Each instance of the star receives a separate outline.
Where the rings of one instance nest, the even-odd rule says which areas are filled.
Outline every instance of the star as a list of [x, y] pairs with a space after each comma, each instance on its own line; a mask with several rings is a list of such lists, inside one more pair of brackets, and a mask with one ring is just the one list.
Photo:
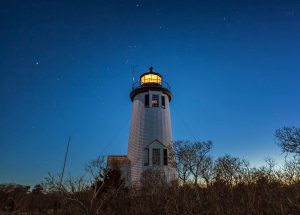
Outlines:
[[39, 65], [39, 62], [37, 60], [35, 64], [38, 65]]

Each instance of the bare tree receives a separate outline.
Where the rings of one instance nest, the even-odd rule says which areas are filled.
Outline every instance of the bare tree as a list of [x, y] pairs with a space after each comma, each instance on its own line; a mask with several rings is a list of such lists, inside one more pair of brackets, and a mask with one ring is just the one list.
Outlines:
[[242, 168], [242, 163], [240, 159], [236, 157], [233, 157], [227, 154], [224, 156], [220, 157], [216, 160], [214, 165], [215, 179], [217, 181], [222, 181], [230, 185], [234, 185], [235, 181], [236, 183], [238, 179], [241, 178]]
[[83, 176], [73, 177], [70, 174], [68, 178], [67, 178], [62, 181], [60, 179], [60, 175], [55, 176], [55, 175], [49, 173], [47, 177], [45, 177], [44, 181], [42, 184], [45, 190], [49, 193], [57, 193], [60, 195], [65, 209], [70, 212], [76, 210], [81, 213], [86, 215], [90, 215], [91, 214], [89, 208], [89, 206], [84, 195], [83, 195], [88, 189], [88, 185], [85, 180]]
[[109, 171], [106, 167], [107, 165], [105, 161], [105, 157], [101, 156], [97, 157], [99, 158], [93, 160], [87, 165], [85, 169], [90, 175], [91, 176], [90, 181], [91, 186], [90, 188], [92, 192], [92, 196], [90, 202], [90, 210], [91, 212], [98, 211], [100, 206], [104, 203], [100, 203], [97, 207], [97, 203], [99, 204], [99, 201], [96, 200], [99, 199], [100, 193], [102, 190], [105, 184], [105, 179], [107, 176]]
[[[98, 157], [97, 159], [93, 160], [87, 165], [85, 169], [88, 174], [88, 179], [82, 176], [76, 177], [72, 177], [70, 176], [61, 183], [59, 175], [55, 176], [50, 174], [45, 179], [44, 185], [45, 189], [49, 192], [59, 192], [63, 198], [66, 208], [70, 208], [72, 212], [75, 208], [82, 214], [90, 215], [91, 214], [102, 214], [102, 208], [107, 201], [114, 195], [118, 192], [115, 191], [120, 188], [124, 184], [121, 179], [121, 174], [118, 170], [114, 170], [108, 169], [104, 157]], [[111, 191], [113, 188], [114, 192]]]
[[291, 159], [285, 160], [285, 162], [283, 166], [281, 174], [283, 179], [285, 183], [290, 184], [295, 184], [300, 182], [300, 158], [297, 156], [293, 156]]
[[91, 176], [90, 179], [90, 183], [89, 190], [91, 191], [92, 195], [90, 199], [90, 212], [93, 214], [103, 214], [103, 208], [107, 202], [111, 201], [111, 199], [115, 197], [125, 185], [125, 181], [121, 177], [121, 173], [120, 166], [116, 164], [112, 166], [112, 168], [108, 167], [106, 161], [105, 157], [99, 156], [98, 158], [93, 160], [87, 165], [85, 169], [87, 173]]
[[283, 153], [287, 153], [287, 154], [291, 153], [295, 154], [299, 156], [300, 154], [300, 129], [295, 127], [284, 127], [281, 129], [277, 129], [275, 133], [276, 142], [279, 146], [281, 149]]
[[278, 180], [277, 179], [278, 172], [276, 171], [275, 166], [276, 168], [276, 163], [274, 159], [270, 157], [268, 157], [264, 159], [266, 164], [262, 167], [261, 168], [263, 171], [265, 175], [265, 176], [269, 182], [274, 181]]
[[207, 187], [208, 186], [211, 184], [213, 176], [213, 160], [211, 156], [206, 156], [201, 164], [201, 166], [200, 170], [201, 176], [205, 182]]
[[197, 142], [193, 142], [190, 146], [189, 149], [191, 157], [190, 168], [191, 173], [193, 176], [194, 180], [194, 184], [197, 185], [198, 183], [199, 177], [200, 179], [203, 175], [201, 174], [204, 173], [209, 166], [208, 167], [210, 160], [209, 162], [208, 154], [212, 147], [212, 142], [210, 141], [195, 141]]
[[212, 159], [208, 154], [212, 147], [212, 141], [197, 141], [193, 142], [187, 141], [174, 141], [174, 146], [175, 158], [178, 176], [180, 180], [181, 180], [183, 184], [187, 182], [187, 180], [192, 179], [195, 185], [199, 183], [199, 179], [203, 178], [206, 182], [208, 184], [209, 179], [211, 175]]
[[192, 156], [191, 157], [191, 153], [190, 146], [184, 141], [175, 141], [173, 145], [174, 145], [174, 153], [175, 163], [178, 178], [182, 181], [182, 182], [184, 185], [187, 181], [191, 173], [190, 169]]

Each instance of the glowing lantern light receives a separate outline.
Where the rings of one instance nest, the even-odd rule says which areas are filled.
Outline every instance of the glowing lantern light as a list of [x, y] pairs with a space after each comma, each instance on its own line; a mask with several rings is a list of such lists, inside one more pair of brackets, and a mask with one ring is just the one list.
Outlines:
[[161, 76], [160, 76], [157, 74], [153, 74], [149, 73], [151, 74], [146, 74], [142, 76], [140, 80], [142, 85], [145, 84], [150, 84], [148, 83], [155, 84], [160, 84], [161, 86], [162, 80]]

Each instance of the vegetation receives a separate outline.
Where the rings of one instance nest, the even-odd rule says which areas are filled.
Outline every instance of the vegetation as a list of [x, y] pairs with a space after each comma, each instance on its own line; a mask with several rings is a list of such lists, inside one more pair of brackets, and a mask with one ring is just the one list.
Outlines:
[[88, 179], [83, 177], [69, 177], [60, 182], [60, 176], [48, 175], [42, 184], [32, 187], [13, 184], [0, 184], [0, 208], [1, 214], [84, 214], [88, 215], [101, 214], [190, 214], [221, 215], [273, 215], [280, 214], [285, 215], [300, 214], [300, 133], [298, 128], [285, 128], [277, 130], [275, 134], [276, 142], [285, 154], [285, 163], [281, 166], [277, 166], [273, 160], [269, 158], [265, 160], [265, 165], [261, 167], [251, 167], [247, 161], [230, 155], [226, 155], [213, 159], [210, 153], [212, 142], [208, 141], [175, 141], [174, 146], [174, 152], [171, 156], [177, 171], [178, 179], [170, 183], [166, 183], [165, 176], [158, 170], [148, 170], [143, 173], [140, 188], [127, 188], [118, 168], [108, 169], [104, 158], [100, 157], [93, 161], [85, 168], [89, 176]]

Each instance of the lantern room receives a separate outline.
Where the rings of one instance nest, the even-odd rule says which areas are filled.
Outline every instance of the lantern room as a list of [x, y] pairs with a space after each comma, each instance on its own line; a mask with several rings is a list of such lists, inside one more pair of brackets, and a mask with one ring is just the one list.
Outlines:
[[131, 100], [133, 101], [134, 98], [137, 94], [149, 91], [149, 90], [156, 91], [161, 91], [169, 97], [169, 101], [170, 101], [172, 96], [169, 85], [165, 82], [162, 80], [162, 76], [158, 73], [154, 72], [153, 67], [150, 67], [148, 72], [144, 73], [140, 76], [140, 80], [134, 83], [133, 82], [132, 89], [130, 96]]
[[150, 67], [150, 71], [141, 75], [140, 78], [140, 83], [141, 85], [148, 84], [157, 84], [161, 85], [162, 83], [162, 76], [158, 73], [153, 72], [153, 67]]

